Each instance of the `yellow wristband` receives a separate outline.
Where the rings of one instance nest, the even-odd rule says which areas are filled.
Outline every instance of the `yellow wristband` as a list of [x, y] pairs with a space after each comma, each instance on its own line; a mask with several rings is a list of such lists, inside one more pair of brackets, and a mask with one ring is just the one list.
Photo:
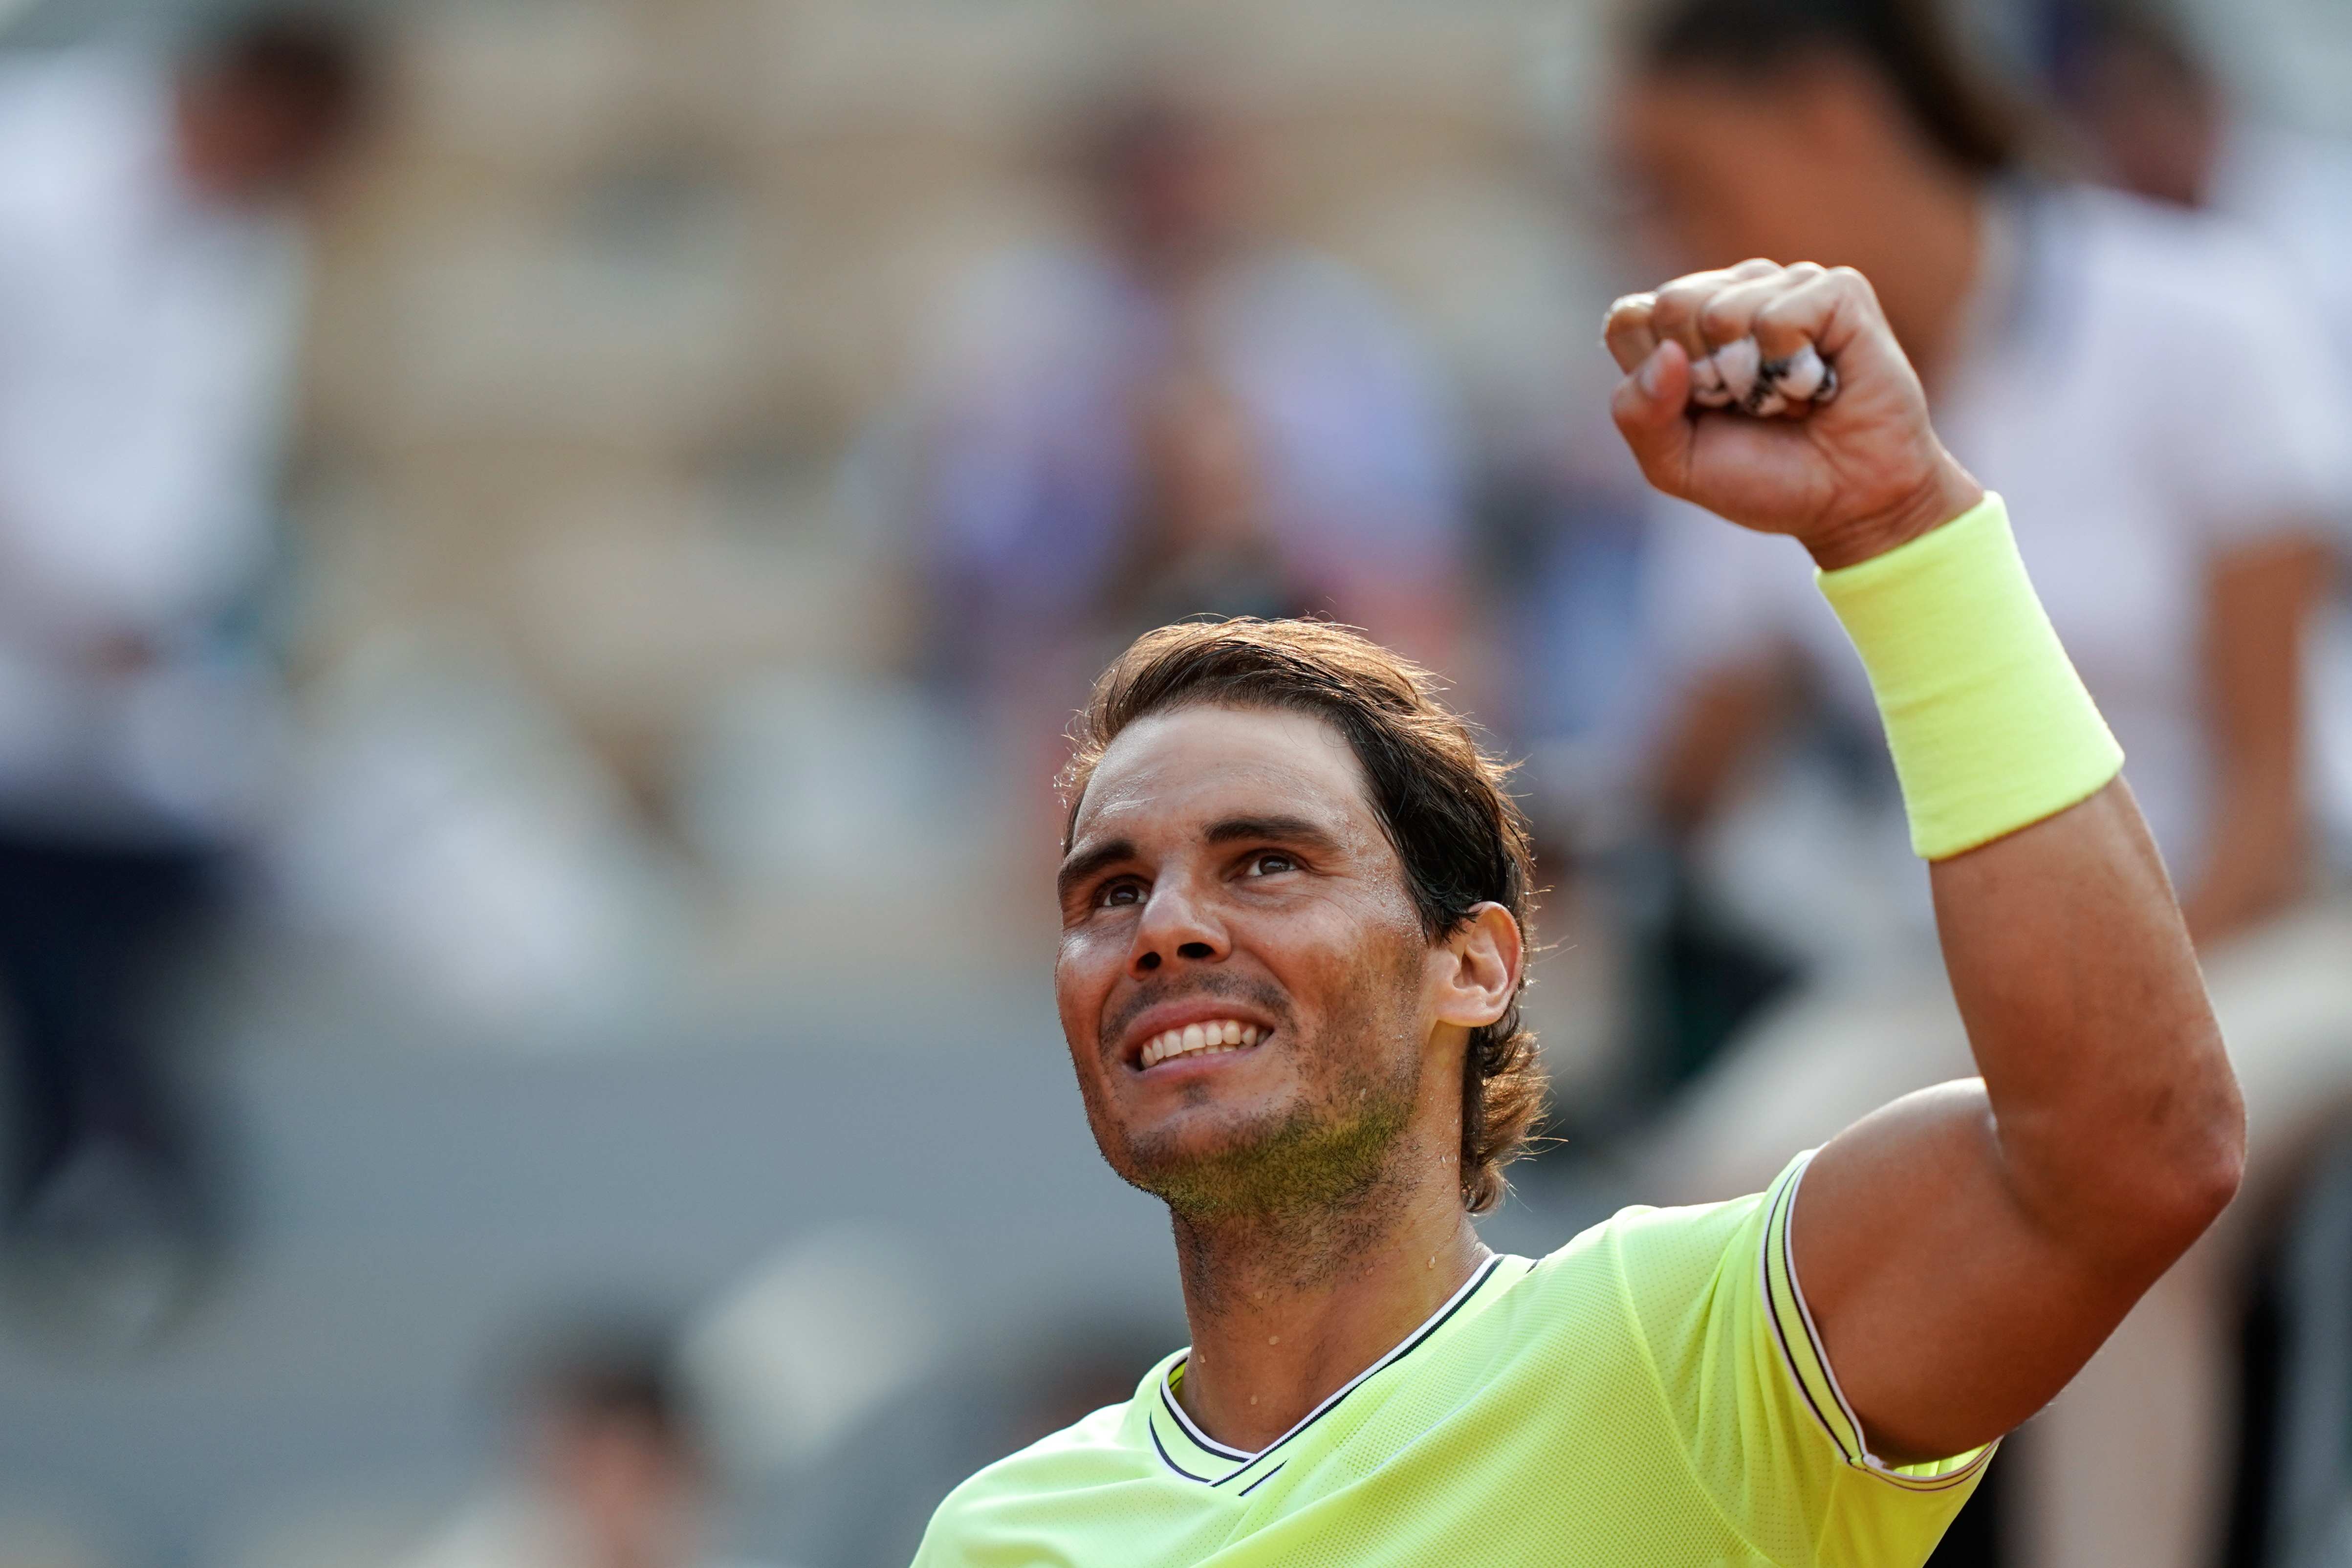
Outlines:
[[2063, 810], [2095, 794], [2120, 771], [2124, 755], [2062, 647], [2018, 555], [2003, 502], [1990, 491], [1977, 508], [1913, 541], [1859, 564], [1817, 574], [1817, 581], [1863, 658], [1879, 707], [1905, 800], [1916, 854], [1931, 860], [1958, 855]]

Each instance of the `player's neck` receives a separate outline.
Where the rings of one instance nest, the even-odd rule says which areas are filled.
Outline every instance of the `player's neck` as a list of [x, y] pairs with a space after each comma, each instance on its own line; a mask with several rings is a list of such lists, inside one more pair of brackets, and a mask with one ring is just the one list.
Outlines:
[[1255, 1452], [1281, 1436], [1339, 1388], [1399, 1344], [1461, 1287], [1486, 1254], [1461, 1203], [1455, 1163], [1415, 1152], [1353, 1202], [1308, 1213], [1261, 1215], [1206, 1221], [1178, 1215], [1174, 1227], [1192, 1343], [1180, 1395], [1189, 1415], [1218, 1442]]

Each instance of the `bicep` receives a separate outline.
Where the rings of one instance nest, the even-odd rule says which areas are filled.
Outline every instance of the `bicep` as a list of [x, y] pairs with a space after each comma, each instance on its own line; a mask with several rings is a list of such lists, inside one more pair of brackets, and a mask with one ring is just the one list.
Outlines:
[[2159, 859], [2121, 778], [2074, 807], [1932, 868], [1939, 931], [1953, 991], [1983, 1079], [1915, 1094], [1858, 1123], [1824, 1148], [1792, 1226], [1792, 1252], [1832, 1361], [1865, 1427], [1898, 1457], [1938, 1457], [1997, 1437], [2053, 1396], [2234, 1192], [2242, 1121], [2234, 1083]]
[[1822, 1147], [1800, 1191], [1790, 1230], [1795, 1270], [1833, 1372], [1880, 1458], [1897, 1464], [1950, 1457], [1993, 1440], [2012, 1429], [2063, 1388], [2126, 1313], [2147, 1281], [2106, 1276], [2038, 1226], [2001, 1175], [1998, 1134], [1982, 1081], [1970, 1079], [1921, 1090], [1877, 1110]]

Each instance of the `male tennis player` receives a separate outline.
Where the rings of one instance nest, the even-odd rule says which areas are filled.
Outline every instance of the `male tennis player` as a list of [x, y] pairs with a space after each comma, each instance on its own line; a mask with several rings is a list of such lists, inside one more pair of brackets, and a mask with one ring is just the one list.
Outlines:
[[[1101, 680], [1073, 764], [1056, 984], [1060, 1012], [1096, 1139], [1115, 1170], [1170, 1205], [1192, 1340], [1114, 1406], [980, 1472], [940, 1506], [918, 1563], [1252, 1568], [1264, 1564], [1898, 1565], [1921, 1563], [1979, 1474], [1990, 1444], [2051, 1397], [2232, 1194], [2240, 1157], [2240, 1104], [2165, 874], [2118, 771], [2122, 758], [2041, 615], [2000, 507], [1938, 445], [1916, 380], [1858, 274], [1759, 263], [1680, 279], [1612, 312], [1618, 424], [1653, 483], [1749, 528], [1791, 535], [1811, 553], [1878, 690], [1918, 850], [1929, 860], [1948, 967], [1983, 1077], [1900, 1100], [1791, 1163], [1764, 1194], [1703, 1209], [1625, 1211], [1539, 1261], [1489, 1254], [1473, 1226], [1533, 1108], [1532, 1044], [1517, 1027], [1529, 888], [1526, 839], [1491, 764], [1415, 670], [1351, 634], [1303, 623], [1181, 625], [1143, 637]], [[1839, 375], [1835, 401], [1778, 419], [1686, 407], [1694, 357], [1751, 336], [1768, 368], [1814, 344]]]

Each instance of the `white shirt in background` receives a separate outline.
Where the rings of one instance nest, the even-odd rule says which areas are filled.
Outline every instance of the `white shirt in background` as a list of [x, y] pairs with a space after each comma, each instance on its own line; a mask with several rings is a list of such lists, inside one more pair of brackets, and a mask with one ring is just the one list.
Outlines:
[[0, 64], [0, 826], [111, 837], [217, 832], [251, 799], [268, 730], [266, 689], [254, 668], [219, 637], [223, 618], [251, 591], [268, 553], [270, 509], [305, 275], [299, 231], [288, 213], [230, 209], [193, 191], [177, 169], [168, 78], [142, 62], [92, 52], [21, 57]]
[[[2127, 753], [2126, 774], [2179, 881], [2195, 878], [2208, 836], [2212, 784], [2201, 645], [2207, 572], [2215, 557], [2271, 536], [2324, 527], [2352, 505], [2352, 405], [2294, 279], [2256, 237], [2228, 222], [2101, 191], [2064, 188], [2005, 204], [1977, 315], [1976, 345], [1937, 400], [1935, 423], [1947, 446], [1983, 483], [2005, 496], [2024, 559], [2061, 638]], [[1813, 584], [1811, 563], [1793, 542], [1738, 531], [1686, 504], [1661, 503], [1648, 621], [1671, 679], [1685, 680], [1708, 668], [1794, 647], [1829, 703], [1863, 735], [1878, 730], [1860, 662]], [[1889, 810], [1881, 825], [1890, 864], [1901, 848], [1900, 816]]]
[[[2352, 376], [2352, 142], [2269, 126], [2241, 124], [2231, 129], [2219, 159], [2210, 195], [2211, 207], [2263, 236], [2294, 269], [2320, 313], [2314, 338], [2332, 348], [2338, 369]], [[2338, 593], [2324, 611], [2310, 649], [2307, 711], [2313, 802], [2327, 851], [2338, 870], [2352, 869], [2352, 598], [2339, 568]], [[2352, 512], [2340, 517], [2343, 559], [2352, 562]], [[2341, 438], [2352, 445], [2352, 430]]]

